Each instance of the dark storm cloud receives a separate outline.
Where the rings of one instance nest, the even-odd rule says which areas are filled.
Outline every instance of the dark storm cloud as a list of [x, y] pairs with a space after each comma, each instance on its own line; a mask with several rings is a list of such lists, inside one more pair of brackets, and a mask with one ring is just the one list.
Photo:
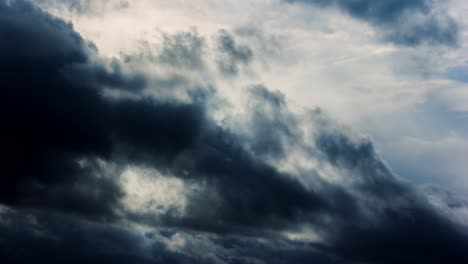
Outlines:
[[248, 65], [253, 59], [253, 51], [247, 46], [236, 43], [235, 39], [230, 33], [225, 30], [221, 30], [217, 38], [218, 45], [218, 49], [220, 53], [218, 60], [218, 69], [223, 73], [229, 75], [236, 75], [239, 71], [239, 67], [243, 65]]
[[351, 139], [345, 134], [339, 131], [327, 131], [318, 135], [316, 142], [317, 149], [323, 153], [328, 161], [337, 168], [342, 169], [347, 173], [349, 173], [349, 177], [354, 177], [356, 184], [362, 192], [368, 193], [378, 198], [389, 199], [397, 195], [411, 194], [411, 192], [405, 184], [397, 179], [390, 170], [380, 159], [376, 153], [372, 143], [367, 138], [356, 142]]
[[426, 203], [413, 188], [395, 177], [376, 155], [372, 143], [367, 140], [359, 142], [354, 142], [348, 137], [338, 132], [325, 132], [318, 137], [317, 142], [318, 149], [326, 156], [328, 160], [338, 168], [347, 171], [348, 177], [353, 177], [354, 188], [365, 196], [360, 198], [361, 206], [372, 212], [373, 217], [369, 219], [346, 220], [335, 225], [335, 231], [329, 233], [333, 246], [332, 251], [346, 259], [368, 263], [434, 263], [467, 261], [466, 246], [468, 238], [462, 229], [435, 212]]
[[[256, 263], [260, 260], [264, 260], [274, 264], [300, 263], [311, 261], [321, 264], [329, 264], [334, 263], [332, 257], [321, 253], [312, 246], [305, 243], [287, 241], [279, 237], [269, 243], [263, 243], [254, 238], [209, 235], [201, 234], [195, 235], [188, 233], [162, 229], [152, 232], [140, 232], [127, 228], [84, 221], [74, 218], [52, 214], [19, 212], [9, 209], [0, 213], [0, 257], [3, 263], [91, 263], [110, 262], [119, 264], [142, 263], [194, 263], [198, 264], [235, 263], [243, 264]], [[173, 241], [179, 238], [185, 241], [177, 246], [172, 246]]]
[[437, 10], [434, 1], [428, 0], [415, 0], [411, 1], [403, 0], [383, 0], [379, 1], [367, 0], [358, 0], [354, 1], [342, 0], [283, 0], [290, 3], [302, 3], [315, 5], [321, 7], [337, 7], [351, 16], [368, 22], [376, 26], [385, 40], [402, 45], [412, 46], [424, 43], [433, 44], [455, 45], [458, 40], [458, 26], [456, 22], [443, 11]]
[[[122, 263], [248, 263], [301, 263], [315, 261], [319, 263], [457, 263], [467, 262], [467, 237], [455, 224], [439, 215], [409, 184], [399, 180], [379, 158], [370, 140], [354, 139], [317, 111], [315, 115], [322, 119], [315, 127], [312, 145], [299, 128], [300, 118], [289, 111], [284, 96], [259, 85], [250, 88], [248, 97], [252, 100], [248, 132], [238, 134], [214, 122], [208, 117], [205, 100], [217, 92], [210, 89], [190, 93], [193, 102], [165, 101], [143, 95], [148, 83], [142, 75], [124, 71], [117, 61], [107, 64], [98, 59], [96, 49], [81, 38], [71, 25], [49, 15], [25, 1], [0, 1], [0, 64], [2, 169], [0, 181], [0, 202], [13, 210], [0, 209], [0, 254], [6, 262], [26, 263], [33, 261], [78, 263], [104, 261]], [[121, 201], [124, 194], [118, 179], [125, 165], [150, 167], [165, 175], [180, 178], [186, 185], [199, 184], [200, 188], [189, 194], [185, 211], [182, 215], [169, 212], [159, 216], [127, 212]], [[310, 159], [316, 159], [344, 178], [342, 182], [325, 181], [318, 170], [281, 171], [269, 162], [284, 161], [292, 147], [308, 154]], [[199, 60], [180, 61], [191, 48], [193, 37], [185, 35], [180, 42], [166, 43], [168, 58], [163, 64], [199, 67]], [[221, 33], [219, 41], [221, 51], [236, 63], [250, 63], [252, 54], [247, 47], [236, 44], [229, 34]], [[313, 229], [321, 239], [313, 243], [285, 239], [283, 231], [299, 230], [303, 226]], [[161, 235], [143, 235], [120, 226], [129, 221], [164, 229]], [[129, 93], [134, 96], [113, 97], [105, 96], [108, 89]], [[178, 240], [176, 233], [184, 237], [184, 242], [177, 243], [179, 250], [171, 250], [169, 240]]]
[[381, 217], [380, 222], [374, 226], [353, 226], [345, 225], [338, 228], [335, 236], [330, 239], [333, 245], [330, 250], [344, 259], [367, 263], [442, 263], [446, 262], [461, 263], [467, 261], [466, 246], [467, 240], [466, 235], [462, 229], [456, 229], [445, 219], [436, 215], [432, 211], [415, 207], [408, 211], [386, 210]]
[[146, 80], [144, 76], [140, 74], [127, 74], [123, 72], [121, 65], [118, 61], [114, 59], [110, 62], [108, 67], [105, 65], [98, 65], [90, 69], [93, 73], [94, 77], [99, 84], [111, 88], [115, 88], [127, 90], [140, 90], [144, 88], [146, 84]]
[[2, 1], [0, 5], [0, 52], [2, 59], [0, 63], [2, 95], [0, 110], [3, 124], [2, 135], [2, 157], [5, 173], [2, 174], [0, 198], [2, 202], [24, 206], [34, 205], [57, 208], [74, 208], [90, 216], [107, 215], [121, 195], [115, 180], [105, 176], [109, 172], [105, 165], [93, 166], [100, 159], [111, 162], [110, 158], [117, 148], [127, 149], [128, 159], [138, 155], [132, 152], [160, 151], [166, 159], [193, 141], [203, 118], [198, 106], [158, 103], [151, 100], [109, 100], [102, 95], [104, 88], [111, 87], [129, 90], [142, 89], [145, 80], [121, 74], [118, 66], [114, 66], [109, 70], [90, 59], [94, 52], [70, 25], [41, 11], [24, 1], [14, 1], [10, 3]]
[[[279, 172], [274, 168], [257, 159], [241, 147], [234, 136], [222, 130], [214, 129], [206, 134], [197, 147], [188, 154], [187, 161], [183, 160], [176, 168], [183, 168], [187, 175], [180, 173], [178, 177], [202, 178], [206, 180], [210, 189], [198, 196], [193, 197], [194, 203], [189, 203], [187, 210], [188, 217], [181, 220], [181, 224], [199, 229], [210, 230], [217, 232], [233, 232], [247, 230], [265, 227], [270, 228], [278, 228], [292, 223], [303, 214], [308, 214], [325, 209], [328, 205], [325, 199], [319, 196], [313, 191], [307, 189], [290, 175]], [[168, 219], [170, 223], [179, 219]], [[214, 223], [211, 219], [217, 219]]]
[[[1, 114], [4, 129], [1, 136], [3, 148], [1, 157], [5, 165], [5, 172], [2, 173], [0, 194], [2, 202], [19, 203], [24, 199], [30, 199], [37, 203], [41, 203], [42, 195], [37, 196], [37, 200], [30, 197], [22, 198], [20, 192], [28, 192], [27, 189], [48, 190], [42, 183], [49, 183], [56, 187], [60, 184], [69, 184], [68, 179], [74, 179], [86, 182], [86, 178], [92, 178], [86, 168], [81, 168], [73, 158], [78, 159], [75, 152], [66, 150], [76, 148], [84, 152], [104, 151], [107, 147], [106, 141], [100, 134], [94, 132], [100, 130], [102, 120], [91, 112], [103, 110], [95, 98], [95, 94], [88, 85], [64, 81], [66, 72], [75, 64], [86, 63], [88, 49], [85, 43], [78, 34], [73, 31], [71, 26], [40, 11], [26, 2], [20, 1], [10, 3], [3, 0], [0, 4], [0, 33], [2, 40], [0, 44], [0, 52], [2, 59], [0, 63], [2, 95]], [[90, 133], [79, 133], [79, 130], [90, 131]], [[109, 197], [96, 197], [104, 200]], [[67, 114], [75, 112], [75, 116]], [[85, 175], [83, 180], [81, 171]]]
[[[6, 161], [8, 173], [2, 177], [1, 201], [11, 205], [27, 207], [33, 206], [67, 210], [93, 217], [111, 217], [122, 194], [115, 180], [106, 174], [119, 174], [105, 167], [124, 162], [153, 166], [181, 177], [188, 178], [182, 171], [187, 171], [191, 177], [208, 180], [218, 198], [213, 217], [218, 217], [229, 224], [242, 226], [264, 222], [270, 218], [285, 221], [304, 211], [312, 211], [325, 207], [325, 202], [288, 175], [284, 175], [245, 151], [232, 133], [218, 127], [205, 118], [202, 104], [158, 103], [152, 99], [112, 99], [102, 96], [102, 86], [115, 84], [102, 77], [102, 70], [90, 62], [91, 52], [83, 40], [69, 25], [42, 12], [31, 5], [19, 1], [9, 5], [2, 3], [2, 22], [0, 30], [5, 36], [1, 51], [4, 56], [0, 68], [6, 75], [1, 81], [4, 102], [1, 107], [2, 118], [7, 125], [2, 137], [7, 146], [2, 155]], [[24, 43], [40, 42], [33, 50]], [[29, 15], [28, 23], [19, 22], [24, 14]], [[201, 220], [197, 225], [218, 227]], [[90, 165], [101, 161], [105, 162], [102, 168]], [[87, 195], [87, 190], [96, 197]], [[198, 211], [195, 204], [191, 209]], [[96, 190], [98, 185], [104, 188]], [[237, 192], [242, 188], [244, 193]]]
[[[324, 129], [316, 133], [316, 151], [341, 174], [348, 178], [349, 184], [339, 185], [323, 182], [311, 172], [305, 171], [303, 176], [311, 178], [318, 187], [313, 190], [297, 183], [292, 175], [277, 172], [252, 156], [237, 144], [241, 140], [222, 130], [207, 133], [209, 139], [201, 139], [200, 145], [189, 154], [190, 163], [178, 163], [176, 167], [184, 168], [185, 173], [172, 172], [180, 177], [188, 179], [205, 178], [211, 187], [190, 197], [184, 217], [168, 214], [158, 224], [175, 228], [212, 232], [216, 234], [231, 234], [276, 239], [272, 232], [287, 229], [301, 224], [310, 225], [327, 241], [328, 245], [310, 245], [310, 251], [318, 249], [347, 263], [415, 263], [439, 263], [445, 261], [461, 261], [467, 259], [466, 249], [467, 237], [460, 228], [434, 211], [412, 186], [396, 177], [377, 155], [371, 142], [364, 139], [353, 139], [338, 130]], [[263, 103], [276, 110], [276, 116], [287, 110], [282, 96], [263, 87], [252, 87], [252, 93]], [[291, 135], [280, 129], [288, 119], [284, 118], [260, 124], [267, 131], [279, 130], [277, 137], [296, 137], [296, 141], [302, 142], [301, 135]], [[262, 139], [249, 138], [256, 144], [262, 144]], [[140, 222], [152, 223], [150, 219], [139, 218]], [[285, 262], [293, 261], [293, 258], [286, 258]], [[264, 148], [265, 152], [277, 150]], [[257, 137], [269, 136], [262, 134]]]
[[127, 228], [88, 222], [69, 217], [51, 214], [37, 213], [26, 213], [9, 210], [0, 214], [0, 235], [0, 257], [3, 263], [103, 263], [109, 262], [121, 264], [128, 263], [201, 263], [190, 257], [170, 251], [161, 239], [151, 238], [147, 235], [133, 231]]
[[[254, 143], [246, 149], [243, 144], [244, 139], [230, 131], [207, 121], [193, 145], [181, 153], [169, 164], [160, 165], [158, 168], [168, 174], [183, 179], [188, 183], [201, 182], [205, 185], [202, 190], [191, 195], [187, 206], [185, 216], [174, 215], [170, 212], [154, 222], [154, 218], [143, 215], [134, 215], [131, 217], [139, 221], [219, 233], [237, 233], [248, 234], [261, 233], [271, 229], [276, 230], [284, 228], [305, 220], [323, 211], [330, 210], [336, 205], [328, 203], [334, 198], [347, 198], [343, 192], [329, 188], [328, 197], [320, 197], [316, 191], [308, 189], [292, 175], [281, 172], [258, 157], [272, 155], [278, 156], [282, 153], [273, 153], [283, 147], [273, 140], [282, 137], [290, 137], [290, 134], [282, 135], [284, 131], [279, 129], [280, 125], [285, 126], [280, 120], [272, 123], [265, 121], [264, 127], [271, 130], [278, 129], [280, 130], [265, 141], [257, 137], [266, 137], [256, 132], [253, 138], [248, 138]], [[264, 86], [255, 86], [251, 88], [251, 93], [258, 98], [258, 104], [271, 104], [271, 109], [276, 113], [285, 104], [283, 96], [279, 93], [269, 92]], [[269, 143], [278, 144], [270, 149]], [[260, 119], [262, 114], [258, 113], [256, 119]]]

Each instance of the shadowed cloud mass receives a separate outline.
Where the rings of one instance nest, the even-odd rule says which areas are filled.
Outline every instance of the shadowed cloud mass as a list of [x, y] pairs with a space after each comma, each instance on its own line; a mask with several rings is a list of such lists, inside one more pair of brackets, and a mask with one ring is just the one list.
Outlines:
[[[125, 63], [117, 59], [107, 62], [99, 56], [97, 49], [81, 37], [70, 24], [43, 11], [28, 1], [0, 1], [0, 84], [2, 96], [0, 105], [2, 153], [2, 170], [0, 182], [0, 255], [5, 263], [28, 263], [32, 262], [61, 263], [109, 262], [120, 263], [458, 263], [468, 261], [468, 236], [461, 226], [436, 210], [415, 187], [396, 176], [377, 154], [371, 141], [356, 135], [336, 123], [318, 109], [299, 114], [290, 110], [285, 96], [262, 85], [252, 85], [245, 90], [246, 112], [239, 120], [220, 122], [212, 117], [209, 103], [222, 97], [214, 90], [190, 90], [186, 101], [158, 97], [159, 89], [142, 73], [127, 68]], [[186, 197], [183, 208], [156, 211], [146, 210], [130, 210], [123, 201], [129, 195], [122, 182], [122, 174], [133, 166], [157, 171], [163, 179], [180, 179]], [[203, 64], [203, 40], [197, 35], [186, 33], [166, 38], [158, 63], [168, 66], [199, 67]], [[256, 57], [248, 47], [236, 44], [235, 37], [222, 30], [218, 35], [219, 50], [228, 67], [221, 67], [220, 72], [238, 74], [237, 64], [247, 64]], [[300, 155], [308, 164], [301, 164]]]
[[379, 1], [367, 0], [284, 0], [284, 2], [309, 4], [320, 7], [336, 7], [352, 17], [365, 21], [376, 27], [376, 31], [381, 35], [384, 40], [401, 45], [413, 46], [425, 43], [439, 45], [456, 45], [458, 41], [459, 28], [457, 24], [443, 9], [439, 8], [440, 3], [438, 1], [426, 0], [415, 0], [411, 1], [403, 0], [383, 0]]

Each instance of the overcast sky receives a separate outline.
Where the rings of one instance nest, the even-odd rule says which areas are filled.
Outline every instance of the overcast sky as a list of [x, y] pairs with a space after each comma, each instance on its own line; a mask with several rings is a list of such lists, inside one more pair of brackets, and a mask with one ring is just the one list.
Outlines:
[[[120, 58], [124, 55], [140, 53], [144, 50], [158, 50], [166, 36], [184, 32], [197, 32], [209, 49], [216, 48], [212, 42], [221, 29], [231, 32], [252, 51], [251, 64], [239, 66], [239, 74], [232, 78], [210, 74], [209, 78], [227, 90], [238, 90], [253, 83], [259, 83], [282, 92], [290, 103], [298, 107], [313, 108], [319, 107], [340, 122], [348, 125], [358, 132], [372, 137], [380, 153], [399, 175], [421, 184], [435, 182], [453, 188], [468, 188], [465, 159], [468, 154], [467, 74], [466, 29], [468, 4], [463, 1], [432, 1], [418, 0], [413, 3], [386, 0], [376, 4], [365, 1], [306, 1], [202, 1], [64, 1], [37, 1], [50, 12], [72, 22], [75, 28], [85, 39], [93, 42], [103, 56]], [[206, 56], [217, 56], [206, 50]]]
[[468, 260], [468, 81], [468, 2], [461, 0], [245, 0], [0, 0], [0, 63], [1, 115], [5, 129], [1, 132], [3, 169], [0, 181], [0, 256], [12, 263], [95, 263], [99, 262], [144, 263], [462, 263]]

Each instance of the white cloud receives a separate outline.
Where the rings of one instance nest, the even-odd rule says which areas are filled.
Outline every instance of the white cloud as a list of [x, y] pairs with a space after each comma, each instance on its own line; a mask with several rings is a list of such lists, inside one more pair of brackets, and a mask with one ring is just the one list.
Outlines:
[[187, 188], [183, 180], [177, 178], [173, 178], [160, 175], [158, 171], [133, 167], [129, 167], [122, 173], [121, 182], [125, 195], [123, 201], [124, 207], [134, 213], [147, 214], [152, 214], [156, 215], [160, 214], [164, 214], [171, 210], [171, 213], [183, 214], [186, 203]]

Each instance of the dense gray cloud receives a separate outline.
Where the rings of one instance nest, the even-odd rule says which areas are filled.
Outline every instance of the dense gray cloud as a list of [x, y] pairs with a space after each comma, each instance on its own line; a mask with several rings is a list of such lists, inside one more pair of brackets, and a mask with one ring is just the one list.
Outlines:
[[441, 10], [437, 9], [436, 2], [431, 0], [415, 0], [411, 1], [401, 0], [384, 0], [380, 1], [366, 0], [349, 1], [345, 0], [283, 0], [290, 3], [301, 3], [310, 4], [321, 7], [337, 7], [353, 17], [366, 21], [375, 26], [382, 35], [385, 40], [398, 44], [412, 46], [424, 43], [433, 44], [444, 44], [453, 45], [458, 42], [458, 26], [454, 20], [447, 14]]
[[191, 69], [204, 67], [204, 61], [203, 61], [205, 45], [205, 40], [195, 32], [182, 32], [172, 35], [164, 35], [163, 46], [161, 51], [159, 55], [159, 59], [162, 63], [166, 63], [173, 66], [181, 67], [185, 67]]
[[224, 30], [220, 30], [218, 37], [218, 49], [220, 53], [218, 61], [218, 67], [221, 72], [228, 75], [236, 75], [239, 71], [241, 66], [249, 64], [253, 59], [253, 51], [247, 46], [236, 43], [235, 39], [231, 34]]
[[[144, 75], [123, 70], [124, 65], [116, 60], [108, 65], [99, 58], [96, 49], [85, 41], [70, 25], [40, 10], [27, 1], [0, 1], [0, 73], [1, 100], [0, 113], [4, 127], [0, 133], [2, 142], [0, 190], [0, 228], [0, 255], [6, 262], [27, 263], [32, 261], [77, 263], [107, 261], [118, 263], [289, 263], [415, 263], [467, 262], [468, 236], [454, 223], [437, 212], [414, 187], [398, 178], [377, 155], [371, 141], [351, 135], [318, 110], [310, 112], [307, 118], [290, 112], [284, 95], [260, 85], [250, 87], [246, 96], [251, 102], [245, 131], [222, 126], [211, 119], [205, 100], [217, 92], [188, 94], [195, 100], [183, 102], [147, 96], [148, 82]], [[159, 171], [165, 177], [175, 177], [188, 185], [201, 186], [189, 195], [183, 214], [168, 211], [163, 213], [130, 212], [121, 201], [126, 193], [119, 181], [122, 170], [128, 165], [146, 167]], [[160, 58], [161, 65], [192, 67], [197, 68], [203, 59], [202, 45], [196, 35], [181, 35], [166, 42], [166, 58]], [[236, 43], [228, 33], [220, 32], [219, 47], [233, 63], [249, 63], [254, 57], [249, 49]], [[291, 150], [298, 151], [329, 170], [299, 168], [294, 171], [279, 168], [276, 163], [286, 162]], [[312, 229], [318, 238], [312, 242], [287, 238], [286, 232], [300, 231], [302, 227]], [[133, 228], [132, 223], [153, 229], [145, 235]], [[114, 97], [106, 95], [109, 89], [131, 95]], [[326, 171], [336, 175], [341, 180], [329, 181], [325, 175]], [[300, 127], [305, 124], [312, 127], [312, 133], [305, 133]]]
[[9, 210], [1, 214], [0, 229], [2, 236], [0, 240], [0, 253], [3, 263], [83, 263], [111, 262], [116, 263], [189, 263], [190, 258], [170, 251], [166, 245], [158, 240], [150, 239], [148, 235], [131, 231], [130, 229], [82, 221], [70, 217], [40, 213], [36, 214], [25, 213]]
[[[3, 263], [95, 263], [99, 262], [128, 263], [203, 263], [211, 264], [220, 263], [254, 263], [256, 259], [268, 260], [268, 263], [300, 263], [304, 261], [315, 261], [322, 264], [334, 263], [333, 258], [324, 254], [304, 243], [298, 242], [289, 242], [279, 237], [267, 243], [260, 242], [254, 238], [242, 238], [234, 236], [218, 236], [203, 234], [193, 235], [189, 233], [162, 228], [152, 232], [141, 232], [128, 228], [84, 221], [66, 216], [40, 213], [29, 213], [7, 210], [0, 215], [0, 255]], [[179, 240], [184, 243], [172, 245]]]

